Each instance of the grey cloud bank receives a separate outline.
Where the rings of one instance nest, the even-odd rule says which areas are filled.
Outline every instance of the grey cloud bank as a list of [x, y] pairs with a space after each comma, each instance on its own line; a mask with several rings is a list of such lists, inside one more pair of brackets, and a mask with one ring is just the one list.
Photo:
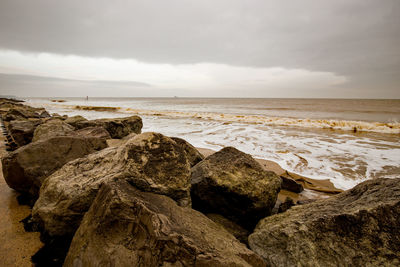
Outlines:
[[[213, 1], [36, 1], [2, 0], [0, 4], [0, 49], [30, 52], [43, 52], [67, 55], [71, 54], [90, 57], [131, 58], [150, 63], [189, 64], [208, 62], [238, 66], [295, 68], [308, 70], [329, 72], [348, 77], [349, 82], [339, 86], [340, 97], [400, 97], [400, 0], [359, 0], [319, 1], [315, 0], [291, 1], [239, 1], [233, 0]], [[305, 91], [305, 97], [313, 96]]]

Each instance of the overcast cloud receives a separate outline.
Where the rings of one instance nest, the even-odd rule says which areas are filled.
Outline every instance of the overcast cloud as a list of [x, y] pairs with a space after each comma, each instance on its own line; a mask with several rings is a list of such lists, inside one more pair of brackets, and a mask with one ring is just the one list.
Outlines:
[[[314, 0], [274, 1], [235, 0], [213, 1], [102, 1], [0, 0], [0, 72], [77, 80], [89, 80], [130, 81], [151, 85], [141, 89], [140, 94], [149, 95], [222, 96], [285, 97], [347, 97], [400, 98], [400, 0], [340, 0], [332, 1]], [[53, 87], [45, 92], [29, 90], [29, 82], [18, 82], [15, 76], [3, 75], [0, 85], [0, 94], [12, 91], [18, 95], [39, 95], [43, 94], [68, 95], [68, 87]], [[134, 96], [138, 94], [137, 89], [121, 88], [119, 95]], [[92, 88], [90, 93], [96, 95], [96, 89]], [[73, 60], [75, 68], [69, 67]]]

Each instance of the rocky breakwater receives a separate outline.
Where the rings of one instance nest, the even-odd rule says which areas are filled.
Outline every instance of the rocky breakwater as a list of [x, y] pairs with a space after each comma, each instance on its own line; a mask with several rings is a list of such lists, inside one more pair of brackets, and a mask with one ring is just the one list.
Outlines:
[[79, 228], [72, 241], [64, 266], [203, 266], [266, 266], [262, 259], [239, 242], [221, 227], [199, 212], [192, 209], [178, 206], [171, 198], [161, 195], [139, 191], [127, 181], [118, 180], [102, 186], [95, 199], [90, 209], [85, 215]]
[[[9, 133], [8, 138], [10, 150], [15, 150], [2, 158], [3, 170], [5, 180], [10, 187], [23, 194], [28, 195], [34, 202], [38, 197], [40, 188], [43, 181], [50, 175], [65, 164], [70, 161], [84, 156], [107, 147], [106, 139], [111, 138], [110, 133], [105, 128], [98, 125], [97, 127], [81, 127], [77, 131], [73, 123], [87, 120], [81, 117], [51, 116], [42, 108], [35, 108], [21, 104], [20, 102], [6, 99], [0, 99], [0, 112], [6, 128], [4, 131]], [[140, 133], [142, 125], [141, 119], [136, 116], [132, 117], [112, 119], [107, 120], [108, 129], [112, 132], [135, 133]], [[104, 121], [101, 125], [105, 125]]]
[[[108, 134], [102, 133], [103, 138], [116, 138], [120, 139], [132, 133], [139, 134], [143, 125], [140, 117], [136, 116], [121, 118], [90, 120], [85, 119], [81, 116], [77, 116], [69, 117], [65, 115], [61, 116], [57, 114], [50, 115], [44, 108], [36, 108], [25, 105], [20, 101], [8, 99], [0, 99], [0, 114], [7, 132], [8, 150], [14, 150], [18, 148], [40, 139], [45, 139], [51, 136], [61, 136], [68, 135], [74, 131], [86, 128], [97, 129], [88, 134], [92, 136], [99, 135], [99, 128], [103, 128]], [[79, 134], [88, 133], [88, 130]]]
[[66, 163], [74, 159], [79, 158], [107, 147], [106, 140], [94, 137], [72, 136], [56, 136], [28, 144], [6, 155], [2, 160], [4, 178], [9, 186], [20, 193], [27, 194], [34, 199], [38, 198], [40, 188], [44, 180], [50, 175]]
[[191, 163], [198, 151], [187, 142], [177, 141], [158, 133], [143, 133], [132, 137], [119, 146], [111, 147], [70, 162], [47, 178], [41, 187], [40, 196], [32, 210], [32, 223], [52, 240], [73, 240], [64, 266], [90, 266], [107, 265], [130, 266], [142, 265], [201, 266], [208, 264], [214, 266], [265, 266], [264, 261], [240, 242], [220, 224], [215, 222], [199, 212], [191, 208], [190, 190], [191, 186]]
[[265, 259], [269, 265], [274, 266], [400, 266], [400, 179], [376, 179], [364, 182], [347, 191], [327, 199], [316, 201], [310, 204], [293, 207], [284, 213], [265, 218], [259, 222], [253, 234], [249, 235], [249, 242], [250, 248]]
[[134, 137], [121, 146], [108, 148], [68, 163], [59, 170], [48, 177], [42, 186], [40, 196], [33, 208], [33, 219], [49, 236], [58, 236], [73, 235], [78, 227], [83, 216], [89, 209], [101, 185], [114, 180], [123, 179], [143, 191], [152, 192], [169, 196], [183, 206], [190, 206], [190, 167], [187, 157], [182, 148], [171, 139], [158, 133], [144, 133]]

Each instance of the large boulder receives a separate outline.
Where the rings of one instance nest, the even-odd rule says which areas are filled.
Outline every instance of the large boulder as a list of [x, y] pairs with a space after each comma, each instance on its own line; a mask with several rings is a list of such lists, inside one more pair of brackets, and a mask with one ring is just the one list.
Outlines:
[[129, 116], [131, 117], [120, 118], [102, 119], [86, 121], [80, 121], [75, 124], [77, 129], [80, 129], [88, 127], [102, 127], [106, 129], [110, 133], [111, 137], [116, 139], [120, 139], [132, 133], [140, 134], [143, 125], [140, 117], [136, 116]]
[[121, 180], [112, 183], [103, 185], [90, 209], [86, 214], [72, 242], [63, 266], [188, 266], [266, 266], [262, 259], [239, 242], [221, 227], [202, 214], [192, 209], [179, 207], [173, 200], [165, 196], [142, 192], [136, 189], [125, 181]]
[[268, 217], [260, 221], [253, 234], [249, 235], [249, 244], [251, 249], [263, 257], [272, 266], [400, 266], [400, 179], [376, 179], [364, 182], [347, 191], [327, 199], [319, 200], [310, 204], [296, 206], [281, 214]]
[[5, 121], [18, 120], [22, 120], [30, 118], [45, 118], [50, 117], [50, 114], [43, 108], [34, 108], [29, 106], [23, 105], [15, 105], [15, 106], [9, 109], [5, 115], [4, 118]]
[[77, 125], [79, 122], [88, 121], [87, 119], [79, 115], [74, 116], [70, 117], [69, 117], [64, 120], [64, 122], [69, 124], [75, 128], [80, 128]]
[[220, 225], [237, 239], [241, 242], [247, 245], [248, 243], [247, 239], [250, 233], [250, 232], [239, 225], [221, 215], [213, 213], [208, 213], [210, 214], [206, 214], [207, 217], [216, 223]]
[[211, 155], [192, 168], [191, 182], [192, 184], [191, 196], [192, 194], [193, 207], [207, 213], [218, 213], [238, 223], [247, 229], [251, 231], [259, 220], [269, 215], [275, 204], [282, 180], [274, 173], [263, 170], [260, 164], [249, 155], [238, 150], [232, 147], [227, 147]]
[[182, 206], [190, 206], [190, 167], [185, 152], [172, 139], [157, 133], [144, 133], [134, 137], [123, 145], [116, 147], [112, 147], [66, 164], [62, 168], [46, 179], [42, 187], [40, 196], [33, 209], [33, 221], [39, 224], [50, 236], [60, 236], [73, 234], [77, 229], [84, 214], [88, 210], [102, 183], [117, 179], [124, 179], [141, 190], [166, 195], [174, 199]]
[[179, 145], [180, 145], [187, 155], [191, 167], [195, 166], [195, 165], [204, 159], [204, 156], [193, 146], [190, 143], [183, 139], [176, 137], [170, 137]]
[[36, 128], [34, 132], [32, 141], [34, 142], [47, 139], [51, 137], [58, 136], [65, 136], [71, 134], [74, 130], [74, 128], [70, 125], [61, 120], [55, 119], [46, 122], [40, 125]]
[[34, 131], [36, 128], [41, 122], [40, 120], [13, 120], [8, 124], [8, 128], [9, 132], [18, 146], [23, 146], [31, 142], [33, 137]]
[[102, 127], [88, 127], [86, 128], [80, 129], [75, 131], [72, 133], [73, 135], [90, 136], [96, 137], [104, 139], [111, 139], [109, 132]]
[[40, 141], [31, 143], [16, 150], [3, 157], [2, 161], [4, 178], [9, 186], [17, 191], [31, 195], [35, 198], [37, 198], [40, 186], [46, 177], [50, 175], [66, 163], [74, 159], [79, 158], [104, 148], [107, 146], [105, 140], [93, 137], [55, 137]]

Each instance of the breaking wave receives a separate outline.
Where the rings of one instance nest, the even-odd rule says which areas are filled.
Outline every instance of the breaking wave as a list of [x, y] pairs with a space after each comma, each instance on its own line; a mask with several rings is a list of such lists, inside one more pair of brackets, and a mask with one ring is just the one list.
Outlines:
[[167, 111], [141, 109], [126, 108], [122, 107], [98, 106], [74, 106], [62, 105], [65, 107], [79, 110], [94, 111], [103, 111], [114, 112], [152, 116], [161, 116], [181, 118], [187, 118], [218, 121], [229, 124], [230, 123], [241, 123], [267, 125], [292, 126], [311, 128], [315, 128], [336, 130], [340, 130], [356, 132], [372, 132], [381, 133], [400, 134], [400, 123], [396, 122], [390, 123], [343, 120], [323, 119], [308, 119], [298, 118], [276, 117], [257, 115], [241, 115], [225, 113], [205, 112]]

